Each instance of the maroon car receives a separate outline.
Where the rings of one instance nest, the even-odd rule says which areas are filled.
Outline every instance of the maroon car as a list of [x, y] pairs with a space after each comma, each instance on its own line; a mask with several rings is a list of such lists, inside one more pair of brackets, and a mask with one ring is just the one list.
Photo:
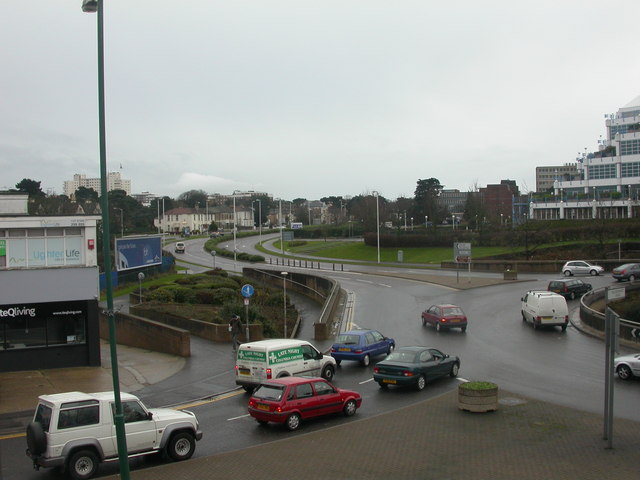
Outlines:
[[439, 305], [432, 305], [426, 310], [422, 312], [422, 321], [423, 325], [434, 325], [437, 331], [453, 328], [460, 328], [462, 332], [465, 332], [467, 327], [467, 318], [461, 307], [451, 304], [443, 304]]
[[269, 422], [282, 423], [290, 430], [296, 430], [300, 425], [302, 420], [319, 416], [341, 412], [346, 416], [353, 416], [361, 404], [362, 398], [358, 392], [337, 388], [323, 378], [303, 377], [282, 377], [262, 384], [251, 396], [248, 407], [249, 414], [256, 419], [258, 423], [265, 424]]

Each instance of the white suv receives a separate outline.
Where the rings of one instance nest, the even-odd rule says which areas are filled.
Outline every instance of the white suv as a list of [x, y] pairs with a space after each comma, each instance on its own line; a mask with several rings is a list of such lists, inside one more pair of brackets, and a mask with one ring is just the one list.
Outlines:
[[[117, 444], [114, 424], [115, 404], [113, 391], [90, 394], [78, 392], [41, 395], [32, 421], [27, 427], [27, 455], [33, 460], [34, 468], [47, 467], [57, 467], [67, 472], [73, 478], [79, 480], [89, 479], [96, 474], [99, 463], [118, 460]], [[174, 461], [185, 460], [193, 455], [196, 441], [201, 439], [202, 435], [195, 415], [188, 411], [179, 411], [171, 409], [148, 409], [133, 395], [122, 392], [121, 396], [126, 434], [127, 451], [130, 457], [160, 452], [164, 452]]]

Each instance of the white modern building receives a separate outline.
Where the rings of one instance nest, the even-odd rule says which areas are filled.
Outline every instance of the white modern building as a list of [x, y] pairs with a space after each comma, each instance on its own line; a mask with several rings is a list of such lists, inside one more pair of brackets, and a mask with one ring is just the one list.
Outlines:
[[74, 366], [95, 366], [100, 364], [100, 351], [98, 321], [98, 306], [97, 223], [101, 217], [93, 215], [55, 216], [35, 216], [27, 214], [28, 194], [0, 194], [0, 371], [13, 371]]
[[601, 142], [597, 152], [582, 154], [577, 160], [578, 179], [570, 180], [559, 179], [554, 181], [554, 196], [543, 201], [531, 201], [529, 208], [530, 219], [583, 219], [606, 218], [638, 218], [640, 214], [639, 194], [640, 190], [640, 95], [619, 110], [616, 114], [606, 115], [605, 125], [607, 138]]
[[[74, 174], [73, 180], [65, 181], [63, 188], [64, 194], [71, 199], [79, 187], [91, 188], [101, 195], [101, 178], [88, 178], [83, 174]], [[124, 190], [127, 195], [131, 195], [131, 180], [121, 178], [120, 172], [109, 172], [107, 178], [107, 187], [108, 191], [119, 190]]]

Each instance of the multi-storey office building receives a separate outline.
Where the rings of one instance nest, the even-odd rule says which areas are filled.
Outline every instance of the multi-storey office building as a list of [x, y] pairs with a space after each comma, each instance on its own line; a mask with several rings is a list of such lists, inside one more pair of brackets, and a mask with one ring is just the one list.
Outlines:
[[530, 203], [529, 214], [531, 219], [582, 219], [605, 218], [635, 218], [640, 216], [639, 194], [640, 190], [640, 95], [619, 110], [616, 114], [608, 115], [605, 123], [607, 139], [602, 142], [598, 151], [582, 155], [577, 160], [579, 178], [572, 180], [560, 179], [554, 182], [554, 198], [543, 201], [534, 201]]
[[[75, 174], [73, 180], [65, 181], [63, 187], [64, 194], [70, 198], [72, 198], [79, 187], [91, 188], [101, 195], [101, 178], [88, 178], [83, 174]], [[127, 195], [131, 195], [131, 180], [125, 179], [122, 178], [120, 172], [109, 172], [107, 176], [107, 191], [120, 190], [125, 191]]]

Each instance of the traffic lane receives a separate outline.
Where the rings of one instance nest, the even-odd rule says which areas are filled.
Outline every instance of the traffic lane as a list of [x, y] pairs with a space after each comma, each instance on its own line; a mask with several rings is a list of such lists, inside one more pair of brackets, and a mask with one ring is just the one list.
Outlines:
[[[558, 274], [546, 274], [531, 278], [529, 282], [516, 283], [459, 291], [426, 286], [417, 288], [414, 283], [396, 279], [375, 280], [364, 275], [355, 280], [347, 275], [341, 275], [342, 283], [355, 291], [356, 302], [354, 318], [357, 325], [380, 329], [383, 334], [395, 338], [398, 345], [416, 344], [431, 345], [449, 354], [461, 356], [462, 375], [468, 378], [494, 381], [512, 391], [543, 400], [595, 412], [602, 411], [604, 376], [604, 347], [602, 341], [585, 335], [570, 327], [565, 333], [558, 328], [533, 329], [531, 325], [523, 323], [520, 311], [521, 297], [529, 289], [546, 290], [549, 279], [558, 278]], [[466, 334], [456, 330], [438, 332], [432, 327], [423, 327], [420, 318], [421, 310], [434, 303], [454, 303], [462, 306], [469, 317], [469, 324]], [[640, 420], [634, 399], [634, 391], [625, 385], [616, 389], [616, 415], [635, 420]], [[613, 284], [610, 275], [589, 278], [595, 289]], [[569, 301], [570, 309], [579, 308], [579, 300]], [[393, 286], [390, 290], [378, 284], [386, 280]]]
[[248, 414], [247, 410], [250, 394], [241, 392], [220, 401], [188, 408], [197, 415], [204, 434], [203, 438], [198, 444], [200, 455], [210, 455], [235, 450], [308, 433], [354, 421], [361, 420], [436, 397], [457, 387], [459, 380], [447, 377], [429, 383], [425, 390], [419, 392], [410, 388], [392, 388], [383, 391], [372, 379], [372, 367], [346, 366], [340, 367], [333, 383], [338, 387], [357, 391], [363, 398], [362, 406], [353, 417], [346, 417], [340, 413], [312, 419], [304, 420], [300, 428], [294, 432], [289, 431], [282, 425], [270, 423], [266, 426], [261, 426]]
[[[495, 290], [492, 286], [491, 295], [482, 295], [480, 290], [469, 292], [468, 301], [473, 305], [468, 330], [469, 340], [465, 350], [465, 358], [472, 359], [465, 374], [487, 379], [506, 386], [512, 391], [562, 405], [573, 406], [587, 411], [600, 412], [602, 408], [604, 377], [604, 346], [602, 341], [585, 335], [570, 327], [565, 333], [556, 327], [533, 330], [531, 323], [523, 323], [520, 311], [519, 289], [517, 285], [508, 285]], [[633, 397], [624, 388], [616, 398], [616, 415], [635, 420], [640, 419]], [[579, 308], [579, 300], [569, 301], [570, 311]], [[452, 338], [446, 335], [439, 335], [445, 341]], [[599, 283], [606, 283], [608, 279], [600, 279]]]

